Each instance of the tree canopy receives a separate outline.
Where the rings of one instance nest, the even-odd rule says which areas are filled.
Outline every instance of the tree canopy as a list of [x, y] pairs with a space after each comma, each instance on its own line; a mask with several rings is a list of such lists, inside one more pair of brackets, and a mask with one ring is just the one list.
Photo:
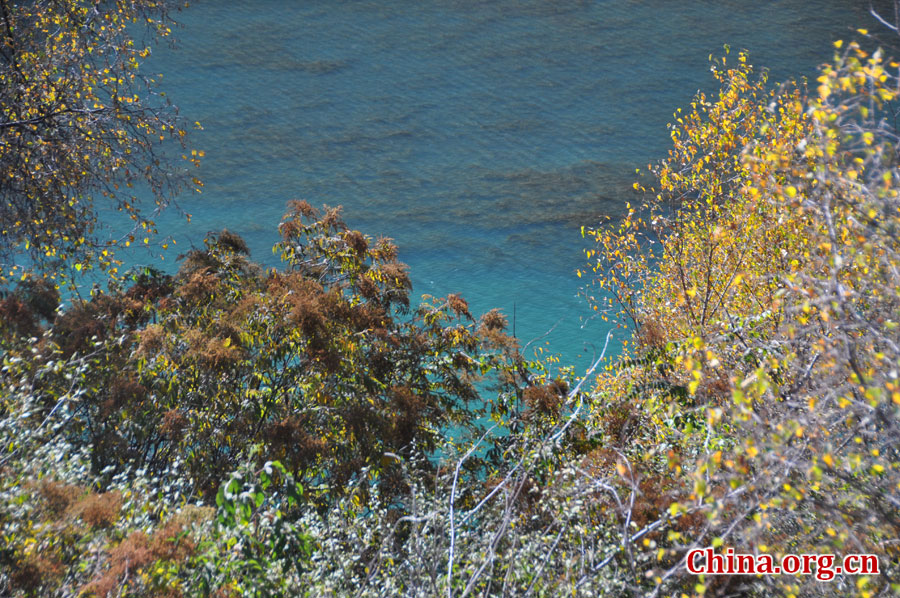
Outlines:
[[[686, 533], [670, 532], [661, 553], [674, 560], [651, 570], [658, 585], [675, 576], [689, 547], [712, 545], [741, 552], [814, 553], [864, 552], [878, 555], [887, 570], [879, 577], [860, 579], [854, 591], [866, 596], [896, 585], [897, 547], [887, 539], [900, 535], [896, 507], [900, 502], [900, 398], [896, 386], [898, 308], [898, 136], [890, 121], [891, 104], [900, 91], [896, 62], [886, 61], [881, 51], [867, 53], [856, 43], [836, 42], [835, 61], [823, 67], [814, 92], [792, 82], [769, 89], [765, 74], [755, 74], [743, 52], [726, 67], [727, 56], [715, 65], [714, 74], [723, 87], [715, 98], [700, 94], [670, 128], [674, 148], [653, 171], [658, 187], [619, 224], [589, 232], [597, 241], [593, 270], [633, 329], [632, 357], [600, 382], [601, 396], [617, 397], [613, 409], [627, 409], [636, 422], [619, 451], [631, 470], [684, 475], [691, 485], [668, 507], [673, 517], [705, 515], [705, 522]], [[738, 577], [701, 579], [694, 592], [720, 594], [757, 585], [789, 595], [815, 593], [816, 578], [773, 577], [758, 582]], [[601, 405], [598, 415], [607, 419], [611, 406]]]
[[[181, 142], [186, 133], [172, 106], [157, 89], [156, 81], [139, 67], [150, 54], [153, 41], [170, 35], [172, 3], [158, 0], [99, 2], [80, 0], [48, 0], [17, 2], [0, 1], [0, 232], [0, 280], [17, 279], [33, 268], [51, 276], [91, 267], [114, 268], [113, 249], [136, 242], [145, 244], [156, 230], [152, 216], [171, 202], [175, 193], [186, 182], [186, 176], [160, 149], [160, 142], [168, 138]], [[127, 216], [133, 228], [111, 235], [101, 234], [97, 210], [118, 210]], [[196, 151], [188, 160], [197, 160]]]

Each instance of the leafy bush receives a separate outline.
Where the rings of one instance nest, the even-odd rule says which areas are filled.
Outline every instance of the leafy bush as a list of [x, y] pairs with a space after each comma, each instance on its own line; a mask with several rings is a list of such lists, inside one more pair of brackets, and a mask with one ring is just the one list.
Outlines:
[[[703, 512], [706, 520], [687, 534], [670, 531], [666, 552], [676, 565], [653, 570], [661, 589], [669, 578], [683, 576], [683, 557], [690, 548], [712, 544], [742, 552], [799, 553], [871, 553], [879, 555], [883, 575], [855, 580], [844, 578], [826, 589], [811, 577], [701, 578], [694, 594], [726, 595], [737, 587], [758, 587], [768, 592], [872, 595], [897, 585], [896, 508], [900, 501], [900, 461], [896, 442], [900, 421], [900, 396], [896, 389], [898, 297], [898, 205], [897, 133], [889, 124], [889, 104], [898, 94], [897, 65], [850, 43], [823, 69], [815, 95], [792, 83], [767, 91], [765, 75], [756, 79], [743, 53], [731, 69], [724, 58], [714, 71], [723, 88], [714, 100], [701, 94], [671, 129], [675, 149], [654, 171], [660, 188], [617, 226], [590, 231], [598, 243], [594, 268], [634, 327], [633, 359], [600, 383], [607, 393], [624, 397], [640, 432], [619, 445], [639, 464], [666, 461], [673, 473], [692, 481], [689, 493], [671, 503], [671, 513]], [[609, 411], [602, 408], [597, 413], [609, 423]]]

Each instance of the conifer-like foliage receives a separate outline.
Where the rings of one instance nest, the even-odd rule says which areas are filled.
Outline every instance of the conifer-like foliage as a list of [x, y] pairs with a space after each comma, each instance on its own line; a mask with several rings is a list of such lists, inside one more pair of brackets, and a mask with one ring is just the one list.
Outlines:
[[[0, 281], [18, 277], [35, 267], [53, 278], [73, 268], [114, 267], [113, 251], [117, 246], [148, 242], [155, 230], [152, 215], [169, 204], [185, 177], [159, 149], [159, 142], [170, 137], [180, 142], [185, 134], [174, 110], [156, 90], [156, 82], [139, 68], [150, 54], [152, 41], [170, 34], [169, 2], [154, 0], [119, 0], [111, 3], [82, 0], [42, 0], [30, 2], [0, 1], [0, 234]], [[134, 227], [112, 240], [98, 231], [97, 210], [118, 210], [127, 216]], [[152, 200], [152, 208], [142, 207], [141, 196]]]

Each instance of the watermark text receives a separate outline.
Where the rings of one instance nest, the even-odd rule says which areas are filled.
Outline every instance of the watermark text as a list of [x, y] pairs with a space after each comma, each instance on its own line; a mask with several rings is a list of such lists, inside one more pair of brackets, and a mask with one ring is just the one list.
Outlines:
[[721, 554], [717, 554], [712, 547], [694, 549], [688, 552], [686, 566], [689, 573], [696, 575], [801, 575], [809, 575], [814, 573], [818, 581], [830, 581], [838, 575], [864, 575], [880, 573], [880, 566], [877, 556], [872, 554], [849, 554], [842, 557], [832, 554], [787, 554], [779, 559], [770, 554], [735, 553], [733, 548], [728, 548]]

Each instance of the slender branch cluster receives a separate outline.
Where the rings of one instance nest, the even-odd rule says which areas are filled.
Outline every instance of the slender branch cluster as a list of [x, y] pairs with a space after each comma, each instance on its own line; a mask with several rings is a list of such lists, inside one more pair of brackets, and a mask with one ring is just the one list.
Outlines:
[[[19, 278], [27, 271], [37, 270], [52, 276], [91, 267], [114, 268], [113, 249], [138, 241], [146, 244], [156, 231], [152, 216], [168, 205], [187, 178], [160, 150], [160, 142], [168, 138], [182, 143], [185, 133], [173, 107], [156, 92], [156, 81], [140, 70], [141, 63], [151, 54], [151, 41], [170, 35], [170, 3], [153, 0], [134, 0], [103, 3], [80, 0], [48, 0], [15, 3], [5, 0], [0, 3], [0, 242], [0, 281]], [[126, 216], [132, 227], [113, 238], [101, 233], [97, 215], [99, 210], [117, 210]], [[134, 39], [134, 32], [147, 31], [147, 40]], [[153, 208], [141, 209], [149, 201]]]

